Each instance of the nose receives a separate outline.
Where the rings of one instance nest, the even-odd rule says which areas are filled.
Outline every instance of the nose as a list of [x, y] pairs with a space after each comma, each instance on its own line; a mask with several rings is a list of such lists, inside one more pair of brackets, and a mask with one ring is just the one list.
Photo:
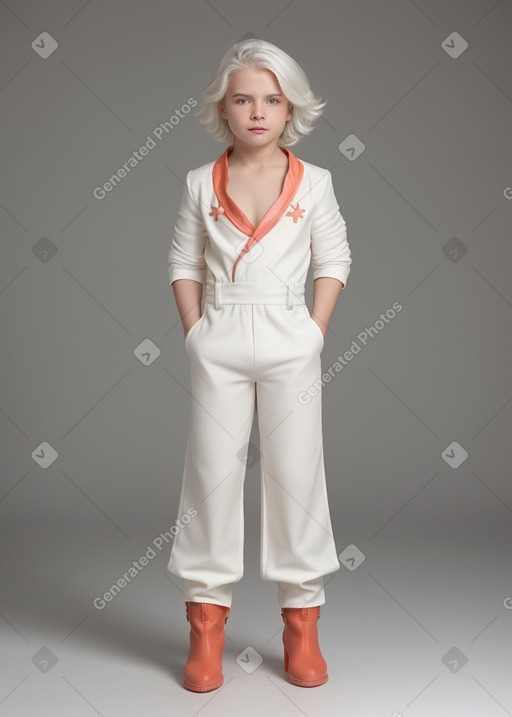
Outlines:
[[261, 107], [257, 105], [255, 105], [255, 106], [252, 113], [252, 117], [256, 119], [256, 118], [261, 119], [264, 115], [264, 113]]

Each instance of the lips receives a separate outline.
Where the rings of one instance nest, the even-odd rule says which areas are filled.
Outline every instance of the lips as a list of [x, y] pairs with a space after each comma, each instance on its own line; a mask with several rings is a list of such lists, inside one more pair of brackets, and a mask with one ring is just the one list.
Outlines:
[[254, 127], [250, 128], [250, 131], [256, 131], [260, 132], [267, 131], [267, 129], [263, 127]]

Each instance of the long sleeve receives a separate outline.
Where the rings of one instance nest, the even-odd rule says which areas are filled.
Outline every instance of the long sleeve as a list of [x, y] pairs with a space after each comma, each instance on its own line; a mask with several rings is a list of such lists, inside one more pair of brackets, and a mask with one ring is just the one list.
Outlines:
[[170, 249], [168, 262], [170, 285], [177, 279], [184, 278], [196, 280], [204, 285], [206, 281], [206, 262], [204, 256], [204, 250], [208, 235], [202, 217], [192, 196], [190, 177], [191, 169], [187, 175], [181, 196], [178, 214]]
[[332, 277], [341, 281], [345, 287], [352, 263], [350, 248], [347, 239], [346, 223], [339, 211], [339, 206], [335, 194], [330, 171], [326, 169], [323, 191], [315, 208], [311, 229], [311, 264], [313, 272], [313, 280], [320, 277]]

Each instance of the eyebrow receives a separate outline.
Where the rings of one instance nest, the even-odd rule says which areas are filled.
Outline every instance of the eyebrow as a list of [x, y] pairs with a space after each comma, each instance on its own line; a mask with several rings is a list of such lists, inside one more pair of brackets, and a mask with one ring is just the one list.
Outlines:
[[[243, 93], [236, 93], [232, 95], [232, 98], [237, 96], [248, 97], [252, 97], [252, 95], [250, 95]], [[270, 94], [265, 97], [272, 97], [277, 96], [281, 97], [282, 95], [279, 93], [273, 93], [275, 94]]]

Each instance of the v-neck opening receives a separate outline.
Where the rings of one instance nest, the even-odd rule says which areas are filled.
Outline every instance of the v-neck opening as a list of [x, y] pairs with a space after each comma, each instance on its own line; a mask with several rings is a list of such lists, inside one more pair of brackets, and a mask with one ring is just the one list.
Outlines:
[[220, 205], [224, 210], [224, 216], [230, 221], [241, 231], [249, 237], [259, 239], [270, 230], [286, 209], [295, 195], [303, 175], [304, 167], [301, 161], [289, 150], [283, 147], [279, 148], [288, 157], [288, 167], [280, 195], [267, 211], [256, 228], [227, 192], [229, 177], [228, 157], [234, 149], [231, 144], [216, 161], [212, 170], [214, 189]]
[[252, 231], [251, 235], [254, 235], [258, 229], [272, 211], [280, 201], [285, 190], [290, 171], [290, 166], [291, 164], [288, 149], [281, 147], [278, 148], [287, 156], [287, 170], [283, 182], [280, 194], [273, 204], [270, 207], [256, 226], [252, 223], [240, 207], [228, 193], [228, 188], [230, 179], [229, 174], [229, 158], [234, 148], [232, 144], [227, 150], [226, 157], [226, 175], [225, 192], [231, 203], [235, 206], [237, 210], [243, 217], [248, 226], [252, 227]]

